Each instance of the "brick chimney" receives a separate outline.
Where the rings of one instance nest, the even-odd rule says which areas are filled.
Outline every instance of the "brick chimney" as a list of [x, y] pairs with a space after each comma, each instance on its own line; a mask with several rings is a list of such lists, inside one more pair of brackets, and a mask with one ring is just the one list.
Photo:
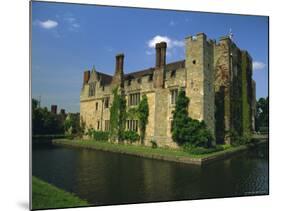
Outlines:
[[161, 43], [157, 43], [155, 47], [156, 51], [156, 64], [154, 74], [154, 87], [157, 88], [163, 88], [164, 86], [165, 73], [166, 57], [166, 50], [167, 46], [166, 42], [159, 42]]
[[166, 42], [159, 42], [161, 43], [156, 43], [155, 47], [156, 51], [156, 68], [160, 68], [165, 66], [166, 64], [166, 50], [167, 46]]
[[116, 63], [115, 74], [117, 74], [119, 72], [123, 72], [124, 58], [124, 54], [117, 54], [116, 57]]
[[166, 52], [167, 46], [166, 42], [161, 42], [160, 45], [161, 50], [160, 59], [160, 67], [164, 67], [166, 64]]
[[113, 79], [113, 83], [117, 85], [121, 86], [122, 89], [124, 85], [123, 77], [124, 79], [123, 65], [124, 67], [124, 54], [117, 54], [116, 56], [116, 60], [115, 73]]
[[51, 105], [51, 113], [57, 114], [57, 105]]
[[84, 71], [84, 77], [83, 84], [87, 84], [90, 78], [90, 71]]
[[160, 63], [161, 49], [160, 43], [156, 43], [155, 47], [156, 51], [156, 68], [159, 68], [160, 67]]

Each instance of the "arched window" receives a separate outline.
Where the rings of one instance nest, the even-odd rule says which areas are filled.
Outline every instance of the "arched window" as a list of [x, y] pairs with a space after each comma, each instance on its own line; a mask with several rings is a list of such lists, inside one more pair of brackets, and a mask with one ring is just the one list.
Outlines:
[[89, 98], [91, 96], [95, 96], [95, 83], [90, 83], [89, 86]]

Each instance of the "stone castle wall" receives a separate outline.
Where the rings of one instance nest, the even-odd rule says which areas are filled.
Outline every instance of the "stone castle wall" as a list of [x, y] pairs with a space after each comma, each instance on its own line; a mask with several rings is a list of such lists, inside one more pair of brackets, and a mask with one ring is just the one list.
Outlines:
[[[124, 55], [119, 53], [116, 57], [116, 67], [114, 76], [107, 76], [95, 70], [85, 73], [83, 86], [80, 97], [80, 110], [81, 120], [85, 121], [87, 128], [92, 128], [97, 129], [99, 124], [99, 130], [105, 130], [105, 120], [110, 120], [110, 106], [113, 99], [112, 90], [117, 86], [123, 87], [127, 101], [130, 94], [137, 93], [144, 94], [148, 97], [149, 112], [148, 123], [146, 128], [145, 144], [150, 145], [151, 140], [157, 141], [159, 146], [177, 147], [171, 136], [172, 113], [175, 107], [171, 102], [171, 94], [173, 90], [184, 89], [190, 100], [189, 108], [188, 112], [190, 117], [200, 120], [204, 120], [207, 126], [216, 137], [218, 143], [231, 142], [226, 137], [225, 131], [232, 129], [238, 130], [240, 133], [239, 125], [242, 126], [243, 103], [247, 105], [250, 110], [247, 114], [252, 118], [254, 113], [254, 99], [255, 85], [251, 78], [251, 60], [249, 56], [244, 58], [247, 63], [243, 71], [243, 54], [239, 48], [227, 37], [222, 37], [218, 43], [212, 40], [207, 40], [206, 34], [200, 33], [195, 36], [186, 38], [186, 57], [184, 61], [166, 64], [166, 43], [159, 43], [156, 47], [156, 66], [142, 71], [126, 74], [123, 71]], [[93, 96], [89, 96], [90, 87], [95, 85], [95, 92]], [[109, 107], [105, 108], [104, 101], [105, 97], [109, 97]], [[243, 97], [243, 90], [250, 94], [250, 99]], [[245, 74], [246, 85], [241, 84], [243, 73]], [[234, 118], [236, 114], [240, 118]], [[254, 120], [251, 120], [252, 125]], [[127, 105], [128, 109], [131, 107]]]

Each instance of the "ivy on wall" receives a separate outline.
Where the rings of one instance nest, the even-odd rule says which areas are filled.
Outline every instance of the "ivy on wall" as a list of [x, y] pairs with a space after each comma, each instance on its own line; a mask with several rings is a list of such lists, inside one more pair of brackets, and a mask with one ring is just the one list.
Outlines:
[[148, 100], [146, 95], [143, 95], [138, 107], [133, 107], [129, 108], [126, 114], [127, 118], [130, 119], [137, 119], [139, 120], [140, 138], [142, 144], [144, 144], [145, 133], [146, 131], [146, 126], [148, 122], [149, 111]]
[[123, 91], [118, 89], [118, 87], [114, 89], [113, 90], [113, 100], [112, 105], [110, 109], [110, 125], [109, 136], [111, 141], [122, 141], [122, 135], [124, 131], [125, 127], [126, 113], [126, 102]]
[[248, 83], [247, 77], [248, 63], [247, 58], [245, 54], [243, 54], [242, 59], [242, 133], [243, 135], [249, 133], [250, 131], [251, 126], [250, 115], [250, 106], [248, 100], [249, 96], [248, 89], [247, 81]]
[[144, 95], [143, 94], [142, 99], [138, 107], [138, 115], [139, 121], [140, 135], [141, 143], [144, 144], [145, 133], [146, 131], [146, 126], [148, 122], [149, 110], [148, 102], [147, 97], [148, 96]]

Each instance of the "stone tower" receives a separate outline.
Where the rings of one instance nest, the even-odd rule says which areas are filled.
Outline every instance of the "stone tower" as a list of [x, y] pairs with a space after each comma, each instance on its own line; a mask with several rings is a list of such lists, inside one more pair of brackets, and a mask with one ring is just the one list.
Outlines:
[[195, 36], [191, 36], [186, 38], [186, 59], [185, 64], [186, 70], [186, 94], [190, 100], [188, 112], [190, 117], [201, 121], [204, 120], [207, 126], [214, 135], [215, 133], [215, 124], [214, 111], [215, 107], [214, 102], [215, 102], [214, 95], [214, 88], [213, 84], [214, 79], [213, 58], [213, 41], [207, 39], [205, 33], [200, 33]]

